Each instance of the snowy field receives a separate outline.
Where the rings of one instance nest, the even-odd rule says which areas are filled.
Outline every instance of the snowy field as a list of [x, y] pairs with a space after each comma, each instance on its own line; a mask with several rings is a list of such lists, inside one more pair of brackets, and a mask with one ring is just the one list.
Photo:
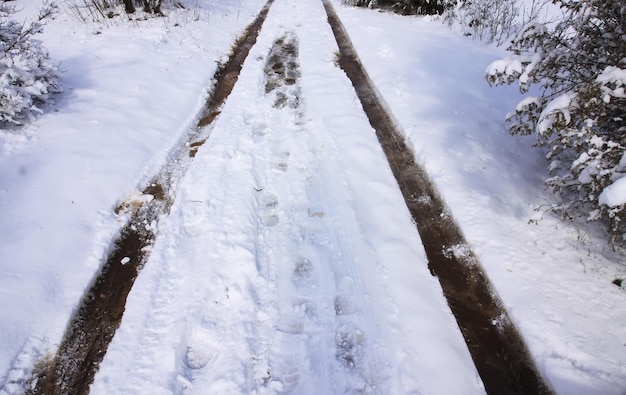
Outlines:
[[[319, 0], [276, 0], [230, 97], [179, 188], [171, 214], [159, 222], [159, 235], [149, 260], [129, 296], [125, 316], [91, 388], [92, 394], [247, 393], [308, 393], [455, 394], [483, 393], [482, 384], [436, 279], [430, 275], [419, 238], [381, 150], [347, 78], [335, 64], [336, 45]], [[105, 26], [80, 23], [66, 10], [47, 26], [41, 38], [62, 68], [66, 91], [51, 111], [19, 131], [0, 130], [0, 304], [0, 393], [17, 394], [37, 359], [55, 351], [78, 301], [95, 276], [122, 221], [112, 209], [139, 188], [162, 166], [170, 150], [193, 124], [205, 99], [216, 64], [265, 3], [260, 0], [202, 0], [188, 10], [166, 11], [168, 17], [142, 21], [109, 20]], [[626, 317], [624, 290], [611, 282], [626, 275], [623, 254], [613, 253], [596, 227], [577, 228], [535, 208], [556, 199], [544, 189], [545, 167], [542, 151], [532, 147], [532, 137], [510, 137], [502, 120], [521, 98], [514, 87], [490, 89], [482, 76], [488, 64], [506, 53], [459, 36], [437, 21], [336, 6], [365, 66], [446, 201], [533, 354], [540, 371], [558, 394], [623, 394], [626, 387]], [[288, 70], [293, 80], [272, 80], [272, 55], [287, 43], [298, 49]], [[22, 14], [32, 13], [36, 2], [30, 2]]]

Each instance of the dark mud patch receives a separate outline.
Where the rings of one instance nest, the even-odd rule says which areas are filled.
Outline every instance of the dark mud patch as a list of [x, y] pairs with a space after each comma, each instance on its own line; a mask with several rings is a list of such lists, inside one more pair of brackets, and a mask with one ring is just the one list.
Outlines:
[[101, 271], [88, 289], [67, 329], [56, 355], [39, 368], [34, 374], [36, 381], [27, 393], [54, 395], [69, 394], [76, 395], [87, 394], [95, 375], [113, 337], [122, 320], [128, 295], [140, 270], [147, 260], [150, 249], [156, 237], [156, 225], [160, 216], [168, 214], [174, 199], [176, 186], [191, 163], [191, 159], [209, 136], [210, 131], [203, 127], [209, 125], [219, 115], [221, 107], [232, 89], [250, 49], [254, 44], [273, 0], [268, 1], [258, 17], [246, 30], [233, 49], [229, 60], [216, 71], [214, 88], [199, 119], [197, 127], [190, 131], [172, 152], [168, 162], [152, 179], [142, 192], [143, 196], [152, 195], [151, 199], [132, 199], [122, 203], [116, 208], [116, 212], [130, 214], [130, 219], [112, 245], [112, 251], [106, 259]]
[[190, 144], [189, 145], [190, 149], [189, 152], [189, 156], [190, 158], [194, 158], [200, 146], [202, 146], [204, 142], [194, 142]]
[[288, 107], [294, 109], [299, 107], [301, 95], [300, 88], [297, 84], [301, 76], [298, 59], [299, 50], [297, 37], [292, 33], [288, 33], [284, 36], [279, 38], [274, 42], [269, 54], [267, 60], [264, 70], [265, 78], [265, 93], [274, 97], [274, 108], [280, 108]]
[[448, 213], [443, 201], [431, 183], [427, 174], [416, 162], [413, 154], [405, 142], [404, 135], [377, 95], [376, 89], [363, 68], [344, 28], [329, 2], [323, 0], [331, 26], [340, 49], [338, 63], [352, 81], [358, 96], [383, 149], [419, 232], [426, 251], [431, 273], [438, 277], [449, 305], [463, 334], [476, 367], [489, 394], [548, 394], [552, 393], [538, 372], [522, 338], [510, 320], [493, 288], [454, 220]]
[[156, 182], [149, 185], [144, 189], [143, 194], [147, 195], [151, 195], [156, 199], [162, 201], [166, 200], [166, 195], [164, 187], [160, 183]]

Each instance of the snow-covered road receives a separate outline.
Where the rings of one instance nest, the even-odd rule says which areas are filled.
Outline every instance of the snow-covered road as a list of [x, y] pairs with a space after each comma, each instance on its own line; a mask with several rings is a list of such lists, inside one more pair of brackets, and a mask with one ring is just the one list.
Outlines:
[[[24, 128], [0, 130], [0, 367], [0, 394], [24, 394], [62, 346], [63, 333], [103, 267], [128, 216], [122, 211], [167, 194], [167, 213], [146, 226], [158, 236], [128, 298], [123, 319], [90, 388], [92, 394], [253, 393], [333, 394], [338, 393], [427, 394], [480, 394], [486, 392], [437, 279], [431, 275], [420, 237], [379, 143], [350, 81], [339, 66], [338, 49], [320, 0], [276, 0], [223, 109], [202, 113], [217, 65], [225, 63], [229, 47], [264, 6], [266, 0], [183, 0], [187, 9], [168, 9], [166, 18], [115, 18], [98, 22], [77, 22], [69, 2], [41, 37], [56, 62], [62, 63], [66, 91], [51, 110]], [[568, 223], [533, 208], [556, 201], [544, 188], [545, 159], [526, 137], [510, 137], [502, 120], [518, 100], [514, 87], [490, 89], [482, 79], [485, 66], [505, 54], [503, 49], [477, 44], [430, 17], [405, 17], [345, 6], [331, 0], [379, 94], [406, 133], [406, 141], [444, 199], [466, 238], [489, 278], [549, 385], [559, 394], [622, 394], [626, 384], [626, 363], [624, 289], [610, 283], [625, 276], [623, 251], [612, 252], [597, 229]], [[172, 157], [178, 167], [165, 189], [150, 184], [160, 169], [170, 169]], [[25, 0], [25, 12], [34, 12], [36, 0]], [[117, 263], [129, 271], [126, 256]]]
[[482, 384], [437, 281], [429, 273], [420, 241], [385, 157], [345, 74], [333, 62], [337, 49], [320, 1], [276, 0], [242, 71], [239, 80], [214, 125], [209, 140], [200, 148], [179, 189], [170, 215], [159, 222], [159, 234], [150, 258], [129, 295], [125, 316], [92, 386], [93, 394], [128, 393], [355, 393], [482, 393]]

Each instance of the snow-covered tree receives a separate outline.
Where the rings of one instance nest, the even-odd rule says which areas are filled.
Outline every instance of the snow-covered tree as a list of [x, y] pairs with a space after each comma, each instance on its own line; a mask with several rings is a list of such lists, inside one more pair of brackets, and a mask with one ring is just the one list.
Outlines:
[[518, 81], [521, 92], [526, 94], [532, 85], [539, 86], [540, 96], [522, 99], [513, 113], [508, 116], [511, 132], [517, 134], [537, 134], [537, 144], [549, 147], [549, 169], [552, 175], [545, 183], [563, 196], [564, 202], [553, 208], [569, 216], [582, 210], [587, 213], [589, 220], [607, 219], [614, 241], [616, 236], [626, 239], [626, 127], [626, 2], [622, 0], [555, 0], [561, 7], [564, 17], [552, 30], [538, 23], [530, 23], [519, 32], [508, 49], [513, 53], [510, 57], [493, 63], [487, 68], [486, 77], [491, 85], [508, 84]]
[[52, 3], [44, 5], [39, 14], [37, 20], [29, 24], [22, 24], [10, 18], [16, 13], [14, 7], [3, 0], [0, 4], [0, 123], [10, 122], [19, 125], [23, 119], [31, 116], [33, 112], [40, 112], [39, 105], [51, 102], [53, 94], [62, 91], [60, 79], [57, 66], [51, 63], [47, 52], [40, 41], [34, 39], [33, 35], [41, 33], [44, 20], [52, 15], [56, 10], [56, 6]]

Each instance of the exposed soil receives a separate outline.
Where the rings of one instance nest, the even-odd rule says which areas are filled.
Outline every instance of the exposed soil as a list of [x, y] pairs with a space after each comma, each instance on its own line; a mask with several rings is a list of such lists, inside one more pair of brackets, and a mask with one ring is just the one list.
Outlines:
[[56, 356], [43, 367], [38, 367], [34, 375], [37, 379], [36, 386], [28, 393], [49, 395], [74, 394], [87, 394], [94, 377], [123, 316], [127, 297], [141, 268], [145, 264], [156, 235], [156, 223], [161, 215], [168, 214], [174, 199], [175, 187], [199, 148], [209, 138], [210, 130], [204, 127], [211, 124], [219, 114], [222, 105], [232, 90], [251, 47], [256, 43], [257, 36], [273, 2], [268, 0], [258, 17], [246, 30], [233, 48], [228, 62], [221, 66], [214, 76], [215, 85], [195, 128], [187, 135], [173, 151], [167, 164], [142, 191], [143, 195], [151, 195], [153, 199], [148, 199], [142, 204], [135, 201], [122, 203], [115, 211], [120, 213], [131, 206], [131, 218], [113, 244], [112, 250], [102, 268], [83, 298], [75, 315], [69, 324]]
[[300, 94], [299, 87], [295, 85], [300, 76], [297, 58], [298, 54], [298, 41], [292, 34], [288, 34], [275, 41], [269, 54], [265, 69], [265, 90], [266, 94], [274, 93], [274, 108], [281, 108], [288, 106], [294, 109], [298, 107]]
[[340, 49], [339, 64], [351, 80], [364, 109], [388, 159], [389, 163], [422, 239], [429, 263], [431, 273], [438, 277], [449, 305], [463, 334], [474, 362], [489, 394], [548, 394], [553, 393], [539, 374], [522, 338], [510, 320], [499, 299], [457, 225], [423, 169], [416, 163], [414, 155], [405, 142], [403, 133], [378, 96], [375, 88], [361, 64], [344, 28], [329, 2], [323, 0], [329, 21]]

